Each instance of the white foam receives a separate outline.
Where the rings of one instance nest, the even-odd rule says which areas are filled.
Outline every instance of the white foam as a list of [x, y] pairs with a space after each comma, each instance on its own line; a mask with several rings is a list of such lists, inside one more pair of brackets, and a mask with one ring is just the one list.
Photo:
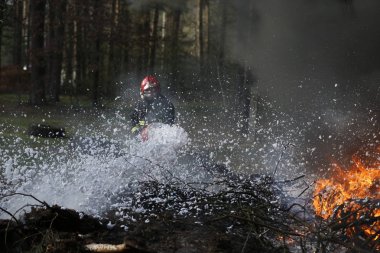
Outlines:
[[[40, 159], [38, 158], [51, 150], [24, 148], [19, 150], [20, 155], [13, 157], [9, 156], [2, 162], [5, 167], [4, 176], [7, 186], [3, 191], [3, 195], [15, 192], [30, 194], [42, 201], [46, 201], [50, 205], [55, 204], [92, 214], [100, 214], [112, 205], [110, 198], [122, 189], [132, 189], [139, 182], [149, 180], [166, 180], [169, 175], [177, 174], [173, 168], [177, 166], [177, 152], [189, 142], [187, 133], [179, 126], [156, 125], [149, 128], [149, 140], [145, 142], [132, 138], [125, 138], [125, 140], [108, 140], [111, 144], [103, 141], [96, 146], [98, 139], [89, 140], [83, 147], [78, 147], [78, 143], [68, 143], [76, 148], [62, 152], [62, 148], [49, 159]], [[24, 205], [38, 203], [30, 197], [18, 195], [1, 199], [0, 206], [13, 214]], [[6, 213], [1, 213], [1, 217], [5, 217]], [[178, 173], [182, 170], [178, 169]]]

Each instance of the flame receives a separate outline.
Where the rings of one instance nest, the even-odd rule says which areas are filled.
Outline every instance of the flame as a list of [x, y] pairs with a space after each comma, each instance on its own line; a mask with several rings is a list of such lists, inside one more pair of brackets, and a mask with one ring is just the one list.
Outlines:
[[[367, 219], [360, 223], [360, 230], [364, 232], [367, 238], [370, 238], [375, 241], [380, 239], [380, 206], [378, 203], [380, 203], [380, 147], [378, 147], [374, 156], [369, 157], [367, 151], [365, 156], [355, 155], [352, 160], [352, 165], [346, 170], [336, 165], [331, 178], [325, 179], [320, 179], [316, 181], [314, 193], [313, 204], [316, 214], [325, 219], [333, 219], [339, 221], [338, 223], [342, 224], [344, 219], [348, 219], [351, 224], [353, 220], [362, 220], [364, 215]], [[349, 235], [353, 235], [358, 232], [358, 228], [352, 227], [345, 232]], [[369, 206], [368, 203], [377, 203]], [[367, 221], [370, 216], [370, 221]], [[349, 224], [347, 221], [345, 224]]]

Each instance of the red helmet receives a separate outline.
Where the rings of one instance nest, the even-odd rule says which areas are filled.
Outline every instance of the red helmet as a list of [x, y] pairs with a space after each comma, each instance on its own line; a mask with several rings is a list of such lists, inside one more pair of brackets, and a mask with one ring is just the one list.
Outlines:
[[150, 76], [146, 76], [142, 81], [140, 87], [140, 93], [143, 97], [145, 90], [152, 88], [154, 88], [154, 89], [156, 93], [160, 93], [160, 86], [159, 82], [155, 76], [154, 76], [148, 75]]

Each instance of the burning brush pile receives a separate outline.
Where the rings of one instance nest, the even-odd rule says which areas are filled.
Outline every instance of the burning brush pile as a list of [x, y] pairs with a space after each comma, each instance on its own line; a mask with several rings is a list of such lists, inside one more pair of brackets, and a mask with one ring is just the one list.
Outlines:
[[350, 168], [346, 169], [336, 166], [331, 177], [327, 179], [321, 179], [316, 182], [314, 194], [313, 205], [317, 216], [321, 218], [321, 226], [324, 230], [321, 236], [328, 238], [321, 247], [326, 248], [331, 247], [331, 243], [339, 244], [348, 248], [354, 249], [358, 252], [371, 252], [380, 251], [380, 150], [379, 146], [376, 150], [361, 152], [354, 155]]

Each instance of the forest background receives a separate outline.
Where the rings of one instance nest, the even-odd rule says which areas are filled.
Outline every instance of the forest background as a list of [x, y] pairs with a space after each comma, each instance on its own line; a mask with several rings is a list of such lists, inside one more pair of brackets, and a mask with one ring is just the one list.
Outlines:
[[[1, 0], [0, 5], [0, 64], [0, 92], [17, 94], [19, 102], [38, 106], [47, 105], [59, 105], [60, 100], [68, 97], [73, 105], [87, 97], [95, 108], [104, 108], [108, 101], [122, 101], [131, 106], [138, 95], [139, 82], [147, 74], [157, 74], [162, 84], [164, 93], [174, 100], [177, 107], [197, 105], [196, 118], [205, 119], [204, 124], [210, 126], [210, 114], [214, 125], [228, 124], [227, 129], [232, 129], [245, 137], [250, 133], [256, 134], [263, 129], [273, 129], [274, 125], [282, 127], [276, 132], [285, 133], [300, 128], [308, 133], [302, 133], [305, 142], [314, 142], [309, 146], [322, 145], [328, 147], [326, 137], [342, 135], [346, 132], [356, 133], [365, 129], [358, 121], [369, 127], [366, 117], [378, 119], [380, 88], [380, 36], [379, 21], [380, 3], [375, 0], [294, 1], [258, 0], [179, 0], [175, 1], [153, 0]], [[357, 116], [364, 115], [365, 119]]]

